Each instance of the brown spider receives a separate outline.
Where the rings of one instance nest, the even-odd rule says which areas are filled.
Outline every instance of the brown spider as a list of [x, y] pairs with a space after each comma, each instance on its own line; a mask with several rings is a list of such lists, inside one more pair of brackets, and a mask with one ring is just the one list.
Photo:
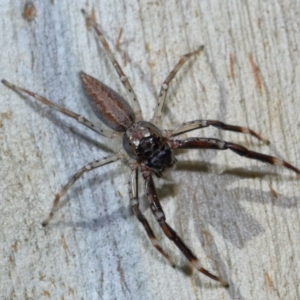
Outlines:
[[[107, 53], [123, 84], [129, 96], [132, 106], [116, 92], [96, 79], [80, 71], [80, 77], [84, 91], [95, 113], [103, 123], [118, 133], [123, 134], [123, 148], [113, 155], [101, 160], [97, 160], [86, 165], [73, 175], [69, 182], [56, 196], [49, 216], [41, 225], [46, 226], [52, 218], [58, 207], [59, 200], [75, 182], [79, 178], [86, 172], [129, 156], [131, 174], [129, 184], [129, 192], [131, 205], [135, 215], [142, 224], [154, 247], [172, 264], [172, 260], [159, 244], [146, 218], [140, 209], [137, 188], [138, 172], [140, 168], [144, 181], [146, 194], [153, 214], [164, 233], [176, 245], [195, 268], [202, 273], [225, 286], [230, 286], [223, 279], [212, 274], [202, 266], [199, 260], [173, 229], [169, 226], [155, 189], [152, 174], [160, 178], [165, 170], [175, 165], [176, 159], [172, 153], [178, 149], [201, 149], [230, 150], [241, 156], [284, 167], [293, 170], [300, 178], [300, 170], [283, 160], [267, 155], [249, 150], [241, 145], [213, 138], [198, 138], [174, 139], [174, 137], [183, 133], [210, 126], [216, 127], [220, 129], [249, 134], [261, 141], [268, 143], [269, 142], [250, 129], [243, 127], [230, 125], [214, 120], [197, 120], [184, 123], [172, 130], [162, 131], [153, 124], [160, 120], [170, 82], [182, 66], [188, 59], [201, 51], [203, 46], [196, 51], [183, 55], [175, 67], [170, 73], [162, 84], [156, 109], [152, 120], [148, 122], [143, 120], [140, 106], [135, 94], [128, 80], [110, 49], [96, 22], [82, 10], [88, 24], [92, 26]], [[96, 128], [93, 123], [81, 116], [57, 105], [43, 97], [26, 89], [17, 86], [3, 79], [2, 83], [13, 90], [25, 93], [45, 104], [74, 119], [105, 137], [110, 138], [114, 135], [108, 131]]]

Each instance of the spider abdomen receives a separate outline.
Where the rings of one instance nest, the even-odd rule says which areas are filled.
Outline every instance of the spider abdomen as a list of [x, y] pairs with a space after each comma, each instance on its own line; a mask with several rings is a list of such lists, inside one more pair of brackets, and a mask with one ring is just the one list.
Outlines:
[[104, 84], [95, 78], [83, 72], [80, 72], [80, 77], [84, 91], [94, 112], [101, 121], [106, 125], [112, 129], [119, 132], [125, 132], [128, 127], [132, 126], [135, 120], [135, 116], [133, 111], [131, 107], [125, 99], [120, 95], [109, 87]]

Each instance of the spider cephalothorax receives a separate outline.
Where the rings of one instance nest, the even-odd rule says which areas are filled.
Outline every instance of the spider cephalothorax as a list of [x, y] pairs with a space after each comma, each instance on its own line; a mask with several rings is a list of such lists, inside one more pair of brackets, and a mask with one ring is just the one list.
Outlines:
[[158, 177], [161, 177], [161, 173], [166, 169], [172, 167], [176, 161], [169, 144], [167, 138], [163, 137], [160, 129], [153, 124], [149, 122], [143, 121], [134, 123], [130, 128], [129, 127], [126, 131], [123, 136], [123, 144], [124, 148], [129, 156], [139, 162], [153, 170]]

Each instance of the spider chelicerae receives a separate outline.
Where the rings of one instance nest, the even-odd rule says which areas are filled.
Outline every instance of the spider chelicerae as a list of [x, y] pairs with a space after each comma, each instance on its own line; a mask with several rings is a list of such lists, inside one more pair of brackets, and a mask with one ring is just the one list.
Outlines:
[[131, 107], [125, 99], [116, 92], [96, 79], [80, 71], [80, 78], [83, 89], [97, 117], [106, 125], [116, 132], [96, 128], [93, 123], [81, 116], [57, 105], [37, 94], [21, 87], [15, 85], [3, 79], [1, 82], [8, 87], [16, 91], [25, 93], [33, 97], [37, 100], [88, 127], [106, 138], [110, 138], [118, 133], [123, 136], [123, 147], [115, 154], [101, 160], [93, 161], [80, 169], [56, 196], [49, 216], [41, 225], [46, 226], [52, 218], [58, 207], [59, 200], [84, 173], [124, 158], [129, 158], [129, 166], [131, 170], [129, 185], [130, 202], [134, 213], [143, 226], [154, 247], [173, 265], [171, 258], [163, 249], [157, 240], [153, 231], [139, 206], [137, 186], [139, 169], [144, 180], [145, 190], [152, 213], [166, 236], [177, 246], [189, 261], [198, 271], [227, 287], [229, 286], [227, 282], [223, 280], [222, 276], [215, 276], [203, 267], [196, 256], [172, 228], [168, 224], [163, 210], [157, 195], [153, 179], [153, 174], [160, 178], [166, 169], [173, 167], [177, 163], [173, 153], [178, 149], [206, 149], [225, 150], [229, 149], [238, 155], [290, 169], [300, 177], [300, 170], [287, 162], [278, 158], [249, 150], [241, 145], [213, 138], [194, 137], [183, 139], [174, 138], [181, 134], [201, 128], [212, 126], [222, 130], [227, 130], [251, 135], [261, 141], [267, 143], [269, 142], [252, 130], [244, 127], [229, 125], [216, 120], [197, 120], [181, 124], [173, 130], [161, 130], [155, 125], [160, 121], [170, 82], [179, 70], [188, 59], [201, 51], [203, 46], [193, 52], [183, 55], [177, 64], [164, 81], [161, 87], [154, 115], [150, 122], [143, 121], [140, 105], [132, 88], [99, 28], [98, 24], [82, 10], [88, 25], [92, 26], [95, 32], [107, 53], [130, 99]]

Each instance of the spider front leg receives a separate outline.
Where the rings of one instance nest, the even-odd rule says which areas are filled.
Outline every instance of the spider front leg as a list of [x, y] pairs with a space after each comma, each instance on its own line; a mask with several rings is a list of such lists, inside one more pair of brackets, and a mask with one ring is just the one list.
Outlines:
[[149, 224], [146, 218], [142, 212], [139, 207], [138, 190], [138, 169], [136, 166], [136, 168], [132, 170], [130, 177], [129, 186], [129, 192], [130, 200], [133, 211], [137, 218], [142, 224], [143, 225], [150, 240], [152, 244], [170, 263], [174, 268], [176, 266], [168, 254], [163, 250], [154, 234], [152, 229]]
[[223, 279], [212, 274], [207, 270], [203, 268], [199, 260], [178, 235], [171, 227], [167, 224], [165, 215], [161, 205], [158, 199], [153, 180], [151, 172], [148, 168], [142, 166], [142, 175], [144, 179], [145, 183], [145, 188], [146, 192], [150, 205], [151, 210], [154, 216], [161, 227], [164, 233], [180, 250], [194, 267], [200, 272], [214, 280], [219, 282], [225, 287], [229, 287], [229, 284], [223, 280]]
[[180, 69], [188, 59], [197, 54], [201, 51], [203, 50], [204, 46], [200, 46], [198, 50], [183, 55], [175, 67], [170, 73], [164, 81], [161, 87], [159, 94], [158, 101], [153, 118], [151, 120], [152, 123], [157, 124], [160, 120], [162, 112], [166, 98], [170, 83]]
[[190, 138], [182, 140], [169, 140], [172, 149], [206, 149], [225, 150], [229, 149], [239, 155], [251, 159], [259, 160], [259, 161], [271, 164], [277, 166], [281, 166], [291, 170], [296, 173], [298, 178], [300, 178], [300, 170], [294, 166], [289, 163], [285, 161], [272, 156], [249, 150], [241, 145], [217, 139], [211, 138]]
[[237, 132], [250, 135], [267, 144], [271, 143], [270, 142], [262, 137], [257, 133], [250, 129], [245, 127], [238, 126], [227, 124], [224, 123], [216, 120], [193, 120], [195, 121], [186, 122], [182, 124], [173, 130], [171, 132], [171, 137], [175, 136], [191, 131], [202, 128], [205, 128], [211, 126], [215, 127], [222, 130], [229, 131]]
[[116, 161], [122, 158], [122, 156], [120, 155], [113, 155], [109, 157], [101, 160], [97, 160], [91, 163], [90, 163], [83, 167], [74, 174], [68, 183], [64, 187], [56, 196], [51, 210], [49, 215], [47, 219], [41, 223], [43, 226], [47, 226], [50, 221], [53, 217], [54, 214], [57, 209], [59, 202], [60, 198], [66, 193], [75, 182], [78, 178], [79, 178], [85, 173], [90, 171], [94, 169], [105, 165]]

